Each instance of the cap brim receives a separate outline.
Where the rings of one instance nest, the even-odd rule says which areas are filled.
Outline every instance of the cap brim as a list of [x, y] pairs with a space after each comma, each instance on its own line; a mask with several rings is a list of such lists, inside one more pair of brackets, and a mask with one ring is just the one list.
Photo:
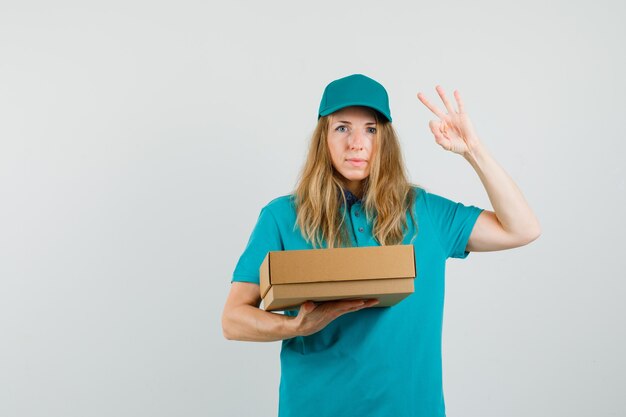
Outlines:
[[391, 117], [386, 114], [385, 111], [379, 108], [368, 103], [358, 102], [348, 102], [328, 108], [319, 113], [319, 116], [326, 116], [339, 110], [346, 107], [355, 106], [363, 106], [371, 108], [377, 110], [384, 117], [390, 122], [392, 122]]

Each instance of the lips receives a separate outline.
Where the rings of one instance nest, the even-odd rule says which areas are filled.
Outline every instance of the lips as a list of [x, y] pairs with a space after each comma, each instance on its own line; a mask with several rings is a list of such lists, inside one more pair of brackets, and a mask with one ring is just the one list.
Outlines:
[[349, 164], [356, 167], [360, 167], [364, 166], [367, 162], [367, 160], [358, 158], [351, 158], [346, 160]]

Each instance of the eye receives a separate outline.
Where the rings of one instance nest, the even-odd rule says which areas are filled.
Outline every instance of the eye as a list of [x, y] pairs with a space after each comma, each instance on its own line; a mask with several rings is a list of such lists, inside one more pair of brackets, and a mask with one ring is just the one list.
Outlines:
[[346, 126], [342, 125], [338, 126], [335, 130], [337, 131], [344, 132], [344, 130], [339, 130], [342, 129], [346, 129]]
[[378, 129], [371, 127], [373, 128], [369, 128], [370, 133], [375, 134], [377, 130]]

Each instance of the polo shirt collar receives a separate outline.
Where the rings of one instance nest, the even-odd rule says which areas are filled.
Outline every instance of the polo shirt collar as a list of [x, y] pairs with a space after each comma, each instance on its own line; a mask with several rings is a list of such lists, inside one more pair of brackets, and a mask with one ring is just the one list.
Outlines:
[[350, 209], [354, 203], [358, 202], [361, 200], [360, 199], [347, 189], [344, 188], [343, 191], [345, 195], [346, 199], [347, 208]]

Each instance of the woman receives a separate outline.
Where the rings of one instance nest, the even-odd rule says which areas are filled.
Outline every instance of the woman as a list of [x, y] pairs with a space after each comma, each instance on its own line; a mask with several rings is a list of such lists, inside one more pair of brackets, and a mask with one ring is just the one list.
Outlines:
[[[463, 156], [473, 167], [483, 183], [494, 209], [490, 211], [457, 203], [410, 184], [407, 179], [397, 138], [393, 128], [387, 92], [379, 83], [359, 73], [333, 81], [326, 87], [321, 101], [317, 124], [303, 171], [294, 193], [273, 200], [263, 208], [247, 246], [234, 271], [231, 289], [221, 318], [226, 339], [253, 341], [282, 341], [279, 416], [446, 416], [442, 388], [441, 349], [445, 262], [448, 257], [465, 258], [472, 251], [493, 251], [519, 247], [537, 239], [541, 227], [517, 186], [489, 154], [475, 133], [458, 91], [454, 93], [458, 109], [454, 108], [441, 87], [436, 88], [448, 113], [445, 113], [418, 92], [417, 98], [440, 119], [429, 122], [437, 144], [446, 150]], [[278, 314], [260, 310], [259, 267], [268, 251], [345, 246], [369, 246], [413, 243], [418, 274], [413, 294], [391, 308], [372, 308], [378, 300], [345, 300], [320, 303], [306, 302], [296, 310]]]

